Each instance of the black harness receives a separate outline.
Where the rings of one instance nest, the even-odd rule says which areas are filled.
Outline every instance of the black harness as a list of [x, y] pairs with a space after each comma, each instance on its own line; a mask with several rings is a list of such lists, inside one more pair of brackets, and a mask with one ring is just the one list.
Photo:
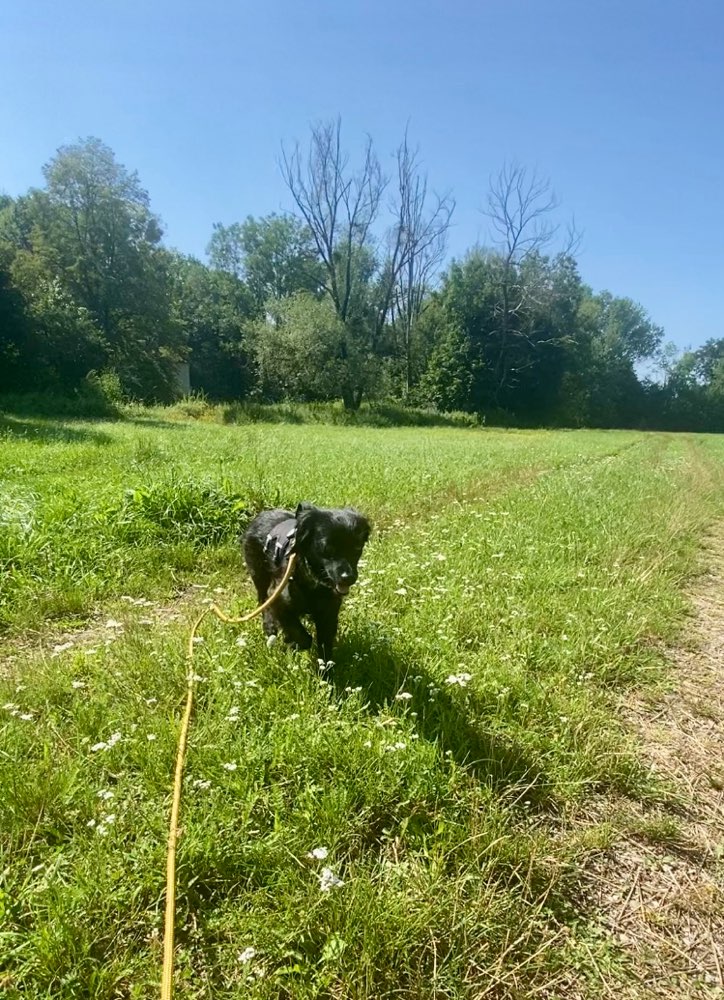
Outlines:
[[265, 540], [263, 548], [264, 552], [271, 557], [277, 567], [284, 565], [288, 560], [294, 548], [297, 527], [296, 520], [292, 518], [279, 523], [269, 532]]
[[[297, 525], [296, 519], [291, 518], [277, 524], [267, 535], [264, 543], [263, 550], [273, 561], [276, 568], [282, 569], [288, 561], [295, 548]], [[291, 579], [292, 581], [299, 576], [307, 586], [311, 586], [315, 588], [328, 586], [324, 581], [320, 580], [303, 555], [298, 552], [297, 556], [298, 562]]]

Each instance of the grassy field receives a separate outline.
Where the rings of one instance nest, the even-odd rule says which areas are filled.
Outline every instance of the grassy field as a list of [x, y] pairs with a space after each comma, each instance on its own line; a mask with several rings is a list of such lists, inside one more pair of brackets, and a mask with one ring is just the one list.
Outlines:
[[358, 505], [376, 524], [358, 585], [345, 607], [336, 668], [320, 678], [313, 658], [265, 646], [258, 623], [239, 629], [208, 621], [195, 653], [198, 693], [185, 778], [179, 861], [177, 996], [187, 998], [499, 998], [596, 996], [626, 980], [626, 963], [587, 907], [578, 876], [589, 858], [606, 849], [627, 821], [625, 810], [594, 820], [587, 804], [608, 794], [627, 801], [663, 797], [614, 711], [617, 696], [629, 687], [663, 683], [661, 646], [683, 626], [683, 582], [697, 567], [700, 539], [723, 505], [724, 438], [621, 432], [507, 432], [480, 429], [232, 425], [176, 420], [139, 411], [125, 421], [100, 423], [4, 417], [0, 425], [0, 626], [5, 647], [0, 673], [0, 986], [9, 998], [120, 1000], [158, 995], [168, 812], [185, 670], [184, 647], [191, 619], [211, 598], [232, 612], [254, 605], [238, 550], [238, 530], [259, 507], [308, 501]]

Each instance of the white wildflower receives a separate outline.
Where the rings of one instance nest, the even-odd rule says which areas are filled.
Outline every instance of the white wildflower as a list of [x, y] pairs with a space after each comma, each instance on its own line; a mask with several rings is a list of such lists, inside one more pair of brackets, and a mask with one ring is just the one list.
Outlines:
[[106, 623], [106, 627], [109, 628], [115, 629], [119, 628], [123, 628], [123, 623], [114, 619], [108, 619]]
[[413, 697], [412, 693], [404, 691], [396, 694], [396, 700], [405, 701], [410, 701]]
[[334, 888], [344, 886], [344, 881], [334, 874], [331, 869], [325, 867], [319, 876], [320, 886], [320, 890], [323, 892], [327, 892]]
[[397, 589], [392, 592], [394, 593], [401, 596], [406, 596], [407, 594], [407, 590], [405, 587], [401, 587]]
[[239, 963], [246, 964], [250, 962], [254, 958], [257, 953], [255, 947], [249, 946], [239, 953], [237, 960]]
[[96, 793], [97, 797], [104, 801], [110, 800], [110, 799], [114, 798], [114, 792], [109, 790], [100, 790]]
[[145, 699], [145, 703], [147, 706], [151, 706], [157, 704], [158, 700], [156, 697], [151, 697], [147, 699]]
[[86, 687], [86, 682], [79, 680], [73, 680], [71, 683], [72, 688], [77, 690], [82, 689]]
[[325, 860], [329, 853], [327, 848], [322, 846], [323, 847], [318, 847], [307, 853], [307, 857], [311, 859], [320, 860]]
[[157, 739], [157, 735], [154, 733], [147, 733], [146, 736], [147, 741], [152, 742], [150, 741], [154, 741]]
[[112, 748], [121, 738], [121, 732], [117, 732], [112, 734], [108, 741], [101, 741], [91, 746], [91, 752], [104, 751]]
[[472, 678], [471, 673], [461, 672], [459, 673], [450, 675], [446, 678], [445, 683], [451, 686], [456, 686], [465, 687]]
[[192, 783], [193, 787], [203, 790], [208, 790], [211, 786], [211, 781], [207, 779], [195, 779]]
[[246, 647], [248, 643], [247, 637], [243, 635], [239, 635], [236, 640], [236, 645], [241, 648]]
[[232, 772], [236, 770], [238, 765], [233, 762], [228, 762], [221, 765], [226, 771]]
[[74, 641], [67, 641], [67, 642], [55, 645], [53, 648], [53, 655], [55, 656], [61, 653], [70, 649], [74, 646]]

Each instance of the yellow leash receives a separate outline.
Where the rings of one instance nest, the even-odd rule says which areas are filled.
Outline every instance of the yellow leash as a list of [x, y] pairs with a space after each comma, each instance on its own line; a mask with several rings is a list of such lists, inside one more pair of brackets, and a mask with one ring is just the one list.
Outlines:
[[214, 604], [203, 611], [194, 622], [189, 637], [187, 648], [188, 663], [186, 704], [178, 743], [167, 851], [167, 863], [163, 969], [161, 987], [161, 1000], [172, 1000], [173, 990], [175, 915], [176, 883], [176, 853], [182, 781], [188, 734], [193, 703], [194, 685], [193, 652], [197, 629], [207, 614], [211, 612], [221, 621], [228, 624], [241, 624], [249, 621], [269, 607], [287, 584], [296, 564], [296, 554], [292, 553], [283, 578], [270, 596], [258, 607], [242, 617], [229, 617]]

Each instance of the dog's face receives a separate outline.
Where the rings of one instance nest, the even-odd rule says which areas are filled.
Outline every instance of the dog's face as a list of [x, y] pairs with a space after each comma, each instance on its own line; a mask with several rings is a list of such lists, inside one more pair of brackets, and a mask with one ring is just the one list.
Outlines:
[[297, 527], [295, 547], [318, 582], [342, 595], [346, 594], [358, 578], [357, 565], [370, 533], [370, 525], [366, 518], [351, 508], [339, 509], [322, 509], [307, 503], [301, 503], [296, 510]]

